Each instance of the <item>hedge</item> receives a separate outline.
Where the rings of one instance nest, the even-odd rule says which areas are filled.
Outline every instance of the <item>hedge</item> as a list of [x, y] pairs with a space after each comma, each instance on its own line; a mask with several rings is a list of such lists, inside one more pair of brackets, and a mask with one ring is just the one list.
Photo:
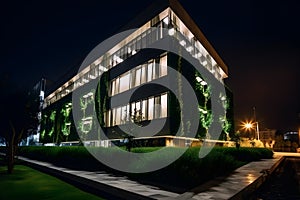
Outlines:
[[[228, 175], [230, 173], [235, 169], [249, 162], [264, 159], [268, 159], [273, 157], [273, 153], [272, 150], [263, 148], [244, 148], [214, 147], [208, 155], [201, 159], [199, 157], [199, 153], [200, 147], [196, 147], [188, 148], [184, 154], [177, 160], [165, 168], [153, 172], [145, 173], [128, 173], [120, 172], [110, 168], [96, 160], [88, 151], [84, 146], [60, 147], [31, 146], [33, 147], [21, 147], [18, 154], [33, 159], [52, 163], [56, 165], [68, 168], [75, 169], [95, 171], [96, 170], [104, 170], [117, 175], [125, 175], [132, 179], [153, 184], [158, 186], [162, 186], [182, 192], [216, 177]], [[126, 163], [133, 169], [135, 169], [147, 166], [156, 162], [160, 162], [168, 156], [175, 155], [177, 151], [182, 150], [178, 147], [167, 147], [167, 153], [153, 156], [136, 163]], [[108, 148], [96, 147], [92, 149], [102, 156], [114, 158], [115, 154], [118, 149], [114, 148]], [[159, 147], [144, 148], [133, 148], [131, 152], [140, 153], [145, 153], [158, 150]]]

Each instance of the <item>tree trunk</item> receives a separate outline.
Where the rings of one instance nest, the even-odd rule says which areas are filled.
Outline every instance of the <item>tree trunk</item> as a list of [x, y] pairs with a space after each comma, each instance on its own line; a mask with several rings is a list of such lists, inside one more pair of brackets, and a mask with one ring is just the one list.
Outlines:
[[8, 161], [7, 166], [7, 170], [8, 174], [12, 174], [14, 165], [14, 151], [15, 153], [14, 146], [15, 134], [15, 130], [12, 126], [12, 136], [9, 141], [8, 144], [8, 153], [7, 158], [8, 156], [7, 160], [8, 158], [7, 163]]
[[8, 148], [9, 148], [8, 151], [8, 163], [7, 170], [8, 174], [12, 174], [14, 165], [14, 159], [13, 150], [14, 152], [13, 147], [14, 146], [10, 144]]
[[15, 155], [17, 152], [18, 143], [19, 143], [21, 139], [23, 134], [23, 130], [20, 131], [18, 136], [16, 136], [16, 131], [12, 123], [10, 123], [12, 131], [12, 134], [7, 143], [7, 149], [8, 147], [7, 156], [7, 172], [8, 174], [12, 174], [13, 173], [14, 163], [14, 159]]

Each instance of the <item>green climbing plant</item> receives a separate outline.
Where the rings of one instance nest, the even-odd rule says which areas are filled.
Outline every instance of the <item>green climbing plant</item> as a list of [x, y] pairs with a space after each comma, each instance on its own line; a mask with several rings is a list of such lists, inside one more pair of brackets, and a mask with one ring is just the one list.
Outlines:
[[41, 124], [41, 131], [42, 129], [40, 136], [42, 141], [45, 137], [46, 135], [46, 128], [48, 117], [45, 113], [42, 117]]
[[219, 98], [220, 98], [222, 105], [225, 111], [224, 116], [220, 116], [220, 121], [222, 124], [222, 128], [224, 132], [226, 135], [226, 140], [230, 140], [229, 132], [230, 132], [232, 125], [228, 119], [226, 115], [227, 111], [229, 108], [230, 103], [228, 98], [227, 98], [225, 94], [220, 94]]
[[[182, 79], [182, 58], [183, 57], [179, 56], [177, 62], [177, 79], [178, 95], [178, 101], [181, 109], [182, 107], [183, 109], [183, 97]], [[180, 117], [180, 121], [182, 125], [181, 127], [180, 134], [182, 137], [185, 133], [184, 116], [182, 112], [181, 111]], [[179, 51], [179, 55], [180, 55], [182, 50], [180, 47]]]
[[66, 142], [68, 139], [68, 137], [70, 133], [71, 122], [70, 121], [70, 115], [72, 107], [72, 104], [71, 103], [67, 103], [62, 107], [61, 112], [61, 113], [63, 117], [63, 122], [61, 126], [61, 130], [64, 136], [66, 136]]
[[49, 119], [50, 119], [51, 128], [48, 134], [51, 138], [53, 134], [55, 129], [55, 122], [56, 114], [56, 110], [53, 110], [50, 115]]
[[80, 99], [80, 105], [82, 112], [82, 117], [78, 124], [79, 124], [79, 129], [81, 133], [81, 137], [84, 141], [86, 138], [88, 133], [92, 130], [93, 120], [94, 120], [92, 116], [95, 108], [95, 104], [94, 99], [95, 90], [94, 89], [92, 90], [86, 94], [83, 95]]
[[197, 92], [200, 92], [203, 98], [203, 102], [199, 102], [198, 106], [199, 112], [199, 116], [202, 127], [205, 129], [205, 138], [208, 139], [210, 138], [210, 134], [209, 134], [208, 130], [210, 126], [213, 121], [213, 116], [210, 106], [209, 108], [209, 104], [211, 97], [211, 86], [207, 84], [208, 83], [204, 81], [199, 72], [196, 72], [195, 75], [196, 83], [195, 88]]

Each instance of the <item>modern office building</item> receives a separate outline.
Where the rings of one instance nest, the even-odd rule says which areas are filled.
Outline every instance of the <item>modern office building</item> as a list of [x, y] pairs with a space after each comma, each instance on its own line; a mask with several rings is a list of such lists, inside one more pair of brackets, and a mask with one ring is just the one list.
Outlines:
[[[153, 145], [175, 145], [181, 142], [172, 136], [181, 128], [180, 137], [188, 137], [196, 132], [196, 138], [209, 138], [207, 128], [212, 121], [211, 110], [211, 88], [203, 75], [188, 61], [181, 54], [187, 54], [205, 68], [210, 75], [226, 88], [226, 94], [220, 97], [221, 101], [225, 102], [224, 106], [226, 113], [223, 117], [223, 134], [220, 139], [226, 139], [225, 135], [231, 134], [233, 130], [233, 110], [232, 94], [224, 83], [224, 79], [228, 77], [228, 68], [221, 58], [183, 7], [175, 0], [160, 0], [150, 6], [127, 25], [123, 30], [136, 29], [116, 42], [104, 53], [89, 63], [77, 74], [69, 78], [61, 85], [48, 93], [44, 101], [42, 117], [41, 143], [57, 143], [81, 140], [104, 146], [102, 132], [95, 130], [98, 121], [106, 137], [115, 142], [129, 135], [124, 130], [131, 131], [128, 122], [132, 121], [141, 126], [146, 126], [152, 121], [164, 121], [164, 127], [154, 135], [150, 133], [143, 133], [143, 137], [148, 134], [153, 138], [161, 138], [154, 141]], [[185, 95], [179, 79], [170, 76], [170, 68], [180, 72], [186, 79], [195, 91], [199, 104], [195, 109], [189, 112], [199, 114], [201, 120], [196, 122], [191, 119], [187, 119], [185, 124], [180, 127], [181, 116], [180, 105], [184, 104], [175, 94], [167, 88], [157, 83], [162, 80], [172, 85], [176, 85], [181, 95]], [[180, 49], [176, 49], [176, 53], [160, 49], [146, 48], [152, 45], [163, 43], [166, 38], [171, 38]], [[79, 121], [75, 123], [72, 113], [73, 106], [80, 107], [81, 113], [79, 117]], [[129, 103], [121, 100], [128, 94], [136, 89]], [[75, 91], [82, 94], [76, 102], [72, 101], [72, 95]], [[188, 130], [192, 123], [199, 123], [199, 128], [195, 130]], [[90, 90], [88, 86], [97, 82], [98, 87]], [[92, 117], [91, 112], [97, 112], [97, 117]]]

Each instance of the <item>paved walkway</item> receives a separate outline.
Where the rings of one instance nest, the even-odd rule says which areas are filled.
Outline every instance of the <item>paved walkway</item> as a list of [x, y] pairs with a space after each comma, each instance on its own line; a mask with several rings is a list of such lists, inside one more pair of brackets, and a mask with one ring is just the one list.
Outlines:
[[300, 156], [300, 154], [292, 153], [275, 153], [273, 159], [268, 159], [256, 162], [252, 162], [237, 169], [229, 176], [224, 178], [213, 180], [190, 191], [180, 194], [163, 190], [157, 187], [143, 184], [130, 180], [126, 177], [115, 176], [104, 172], [95, 172], [72, 170], [60, 167], [58, 167], [48, 163], [32, 160], [22, 157], [18, 157], [36, 168], [41, 168], [55, 175], [62, 176], [66, 179], [80, 183], [97, 190], [101, 190], [114, 195], [116, 198], [125, 199], [170, 199], [185, 200], [189, 199], [194, 200], [199, 199], [204, 200], [219, 199], [217, 200], [228, 199], [239, 199], [244, 198], [262, 184], [268, 174], [273, 172], [284, 156]]
[[50, 163], [33, 160], [23, 157], [19, 156], [18, 159], [25, 161], [31, 166], [38, 169], [52, 174], [64, 178], [62, 179], [67, 179], [76, 184], [81, 183], [93, 188], [97, 190], [102, 190], [113, 195], [115, 200], [115, 198], [126, 199], [164, 199], [168, 198], [173, 199], [180, 194], [162, 190], [160, 188], [149, 185], [140, 184], [140, 183], [130, 180], [126, 177], [122, 176], [116, 176], [112, 174], [109, 174], [103, 171], [95, 171], [97, 172], [85, 171], [73, 170], [61, 167], [56, 166]]

